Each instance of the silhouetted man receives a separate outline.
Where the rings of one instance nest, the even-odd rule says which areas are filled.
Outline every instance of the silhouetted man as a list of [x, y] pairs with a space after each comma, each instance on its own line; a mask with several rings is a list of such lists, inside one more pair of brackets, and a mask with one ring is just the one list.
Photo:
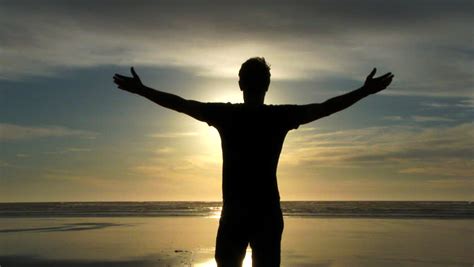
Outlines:
[[391, 83], [393, 76], [390, 72], [378, 78], [373, 78], [376, 71], [375, 67], [368, 77], [362, 87], [349, 93], [328, 100], [323, 103], [303, 105], [264, 105], [264, 99], [270, 83], [270, 68], [263, 58], [251, 58], [241, 65], [239, 85], [243, 93], [244, 104], [220, 103], [203, 103], [191, 100], [187, 100], [175, 95], [158, 91], [143, 85], [135, 71], [131, 68], [132, 78], [116, 74], [113, 79], [120, 89], [143, 96], [160, 105], [186, 114], [198, 120], [206, 122], [217, 129], [221, 138], [223, 158], [223, 207], [217, 236], [215, 257], [219, 266], [241, 266], [248, 244], [252, 247], [252, 266], [280, 266], [280, 247], [283, 224], [276, 173], [279, 157], [287, 131], [298, 128], [300, 124], [305, 124], [347, 108], [361, 99], [384, 89]]

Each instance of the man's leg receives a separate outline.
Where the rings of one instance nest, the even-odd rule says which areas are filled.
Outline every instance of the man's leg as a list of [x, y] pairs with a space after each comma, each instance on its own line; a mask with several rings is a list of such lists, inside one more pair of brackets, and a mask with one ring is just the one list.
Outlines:
[[284, 228], [283, 217], [280, 215], [267, 216], [260, 218], [258, 222], [256, 220], [254, 230], [250, 240], [250, 245], [252, 249], [252, 267], [259, 267], [263, 266], [267, 267], [280, 266], [281, 240], [283, 229]]
[[221, 217], [216, 241], [216, 246], [215, 257], [218, 267], [232, 267], [236, 266], [240, 267], [244, 259], [249, 240], [248, 239], [248, 231], [245, 226], [243, 222], [238, 220], [238, 218], [233, 218], [235, 219]]

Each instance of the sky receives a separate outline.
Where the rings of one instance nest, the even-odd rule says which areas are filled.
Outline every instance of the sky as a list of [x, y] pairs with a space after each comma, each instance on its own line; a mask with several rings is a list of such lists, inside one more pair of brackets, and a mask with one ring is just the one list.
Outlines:
[[117, 89], [112, 82], [113, 73], [129, 74], [129, 66], [134, 66], [145, 85], [186, 98], [206, 102], [243, 102], [238, 86], [238, 71], [242, 63], [250, 57], [263, 56], [271, 65], [272, 80], [266, 100], [267, 104], [299, 104], [318, 103], [360, 87], [374, 66], [380, 75], [389, 71], [396, 75], [392, 85], [380, 94], [370, 96], [344, 111], [302, 126], [287, 136], [278, 168], [278, 181], [282, 200], [474, 200], [474, 88], [473, 77], [474, 47], [472, 30], [474, 9], [472, 1], [244, 1], [237, 2], [199, 1], [3, 1], [0, 6], [0, 202], [51, 201], [152, 201], [185, 200], [213, 201], [221, 199], [221, 156], [219, 135], [215, 129], [182, 114], [168, 110], [137, 96]]

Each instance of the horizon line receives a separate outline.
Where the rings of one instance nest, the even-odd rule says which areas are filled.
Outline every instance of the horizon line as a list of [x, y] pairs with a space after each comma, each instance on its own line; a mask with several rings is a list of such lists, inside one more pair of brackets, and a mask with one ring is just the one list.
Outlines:
[[[86, 201], [7, 201], [5, 202], [0, 200], [0, 204], [18, 204], [47, 203], [143, 203], [176, 202], [190, 202], [213, 203], [222, 203], [222, 200], [149, 200], [145, 201], [135, 200], [127, 200], [129, 201], [120, 200], [116, 201], [112, 200], [101, 200], [97, 201], [91, 200]], [[474, 200], [282, 200], [279, 202], [470, 202], [468, 203], [474, 202]]]

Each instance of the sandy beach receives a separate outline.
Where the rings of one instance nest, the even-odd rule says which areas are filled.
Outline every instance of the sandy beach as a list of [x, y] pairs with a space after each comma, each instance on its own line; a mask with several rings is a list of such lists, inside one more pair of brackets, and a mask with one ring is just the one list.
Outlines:
[[[194, 217], [138, 217], [80, 218], [3, 218], [0, 222], [0, 263], [1, 267], [19, 266], [216, 266], [213, 258], [215, 237], [218, 224], [218, 218]], [[472, 266], [474, 261], [474, 225], [471, 220], [409, 219], [377, 219], [305, 218], [291, 217], [285, 219], [285, 228], [282, 244], [282, 266]], [[251, 266], [251, 253], [249, 249], [243, 266]]]

